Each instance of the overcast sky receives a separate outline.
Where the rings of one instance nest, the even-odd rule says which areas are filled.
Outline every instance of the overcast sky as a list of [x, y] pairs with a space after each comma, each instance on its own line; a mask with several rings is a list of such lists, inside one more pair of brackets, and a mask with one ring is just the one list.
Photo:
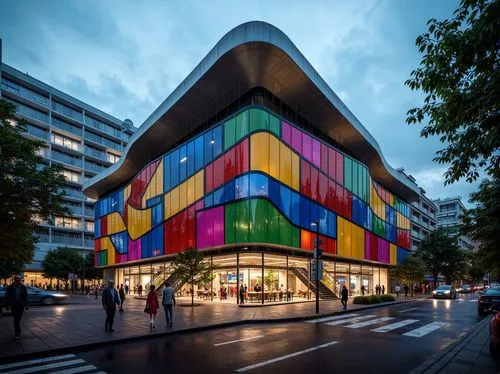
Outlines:
[[443, 188], [443, 174], [447, 167], [433, 162], [434, 153], [440, 146], [438, 139], [423, 139], [419, 137], [420, 127], [405, 125], [406, 111], [421, 102], [422, 95], [410, 91], [404, 84], [411, 71], [419, 65], [420, 57], [415, 46], [415, 38], [425, 31], [428, 18], [449, 18], [458, 5], [458, 0], [433, 1], [429, 0], [277, 1], [130, 1], [97, 0], [77, 1], [49, 1], [1, 0], [0, 5], [0, 36], [3, 40], [3, 62], [121, 119], [130, 118], [137, 128], [192, 70], [226, 32], [245, 21], [260, 20], [271, 23], [286, 33], [314, 67], [377, 140], [388, 162], [395, 168], [403, 167], [432, 198], [461, 195], [465, 204], [469, 193], [478, 188], [463, 181]]

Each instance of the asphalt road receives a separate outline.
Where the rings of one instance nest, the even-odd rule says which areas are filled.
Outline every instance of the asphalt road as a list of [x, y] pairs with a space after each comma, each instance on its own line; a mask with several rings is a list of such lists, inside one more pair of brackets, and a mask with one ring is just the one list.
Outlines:
[[[62, 358], [48, 363], [53, 365], [67, 361], [78, 361], [77, 363], [65, 365], [61, 368], [94, 367], [94, 372], [119, 373], [161, 372], [174, 373], [222, 373], [239, 372], [262, 373], [330, 373], [334, 372], [367, 373], [375, 370], [380, 373], [406, 373], [465, 333], [481, 319], [477, 314], [477, 294], [454, 300], [427, 300], [352, 313], [324, 320], [292, 323], [249, 325], [155, 338], [130, 343], [116, 344], [82, 352], [74, 352], [74, 356]], [[162, 322], [157, 328], [166, 328]], [[47, 363], [35, 363], [31, 365], [46, 365]]]

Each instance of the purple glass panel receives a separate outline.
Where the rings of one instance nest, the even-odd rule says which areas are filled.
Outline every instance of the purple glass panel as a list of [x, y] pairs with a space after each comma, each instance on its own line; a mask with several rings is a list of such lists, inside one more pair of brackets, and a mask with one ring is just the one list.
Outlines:
[[319, 169], [321, 166], [321, 144], [318, 140], [314, 139], [312, 139], [312, 161]]
[[365, 252], [364, 257], [365, 259], [370, 260], [371, 252], [371, 248], [370, 233], [365, 230]]
[[207, 243], [206, 242], [205, 228], [206, 224], [206, 216], [205, 211], [201, 211], [196, 213], [196, 240], [197, 248], [199, 249], [208, 247]]
[[308, 135], [304, 133], [302, 133], [302, 155], [308, 160], [312, 162], [312, 138]]
[[381, 262], [389, 263], [390, 261], [389, 248], [389, 242], [383, 239], [379, 238], [378, 239], [378, 261]]
[[141, 258], [141, 238], [138, 239], [134, 241], [129, 238], [128, 241], [128, 261], [140, 260]]
[[288, 144], [292, 144], [291, 138], [292, 139], [291, 131], [291, 127], [290, 125], [283, 121], [282, 124], [282, 138], [284, 142]]
[[291, 130], [292, 144], [292, 148], [296, 150], [299, 154], [302, 154], [302, 132], [294, 127], [292, 127]]
[[210, 212], [206, 211], [212, 217], [213, 221], [213, 239], [212, 246], [224, 245], [224, 206], [220, 206], [210, 210]]

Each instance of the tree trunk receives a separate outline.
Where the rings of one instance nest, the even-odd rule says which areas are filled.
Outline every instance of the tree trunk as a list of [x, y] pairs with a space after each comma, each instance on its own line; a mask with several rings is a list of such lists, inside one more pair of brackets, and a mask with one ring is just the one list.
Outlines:
[[190, 286], [191, 284], [191, 294], [192, 302], [191, 306], [194, 307], [194, 284], [191, 283]]

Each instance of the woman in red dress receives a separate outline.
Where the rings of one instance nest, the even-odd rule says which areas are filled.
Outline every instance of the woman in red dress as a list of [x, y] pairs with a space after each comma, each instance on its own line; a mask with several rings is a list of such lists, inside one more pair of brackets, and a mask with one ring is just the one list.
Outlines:
[[151, 284], [150, 289], [150, 290], [147, 297], [146, 308], [147, 312], [149, 313], [150, 319], [150, 328], [154, 328], [156, 327], [155, 323], [155, 319], [159, 306], [159, 304], [157, 296], [155, 292], [155, 286]]

